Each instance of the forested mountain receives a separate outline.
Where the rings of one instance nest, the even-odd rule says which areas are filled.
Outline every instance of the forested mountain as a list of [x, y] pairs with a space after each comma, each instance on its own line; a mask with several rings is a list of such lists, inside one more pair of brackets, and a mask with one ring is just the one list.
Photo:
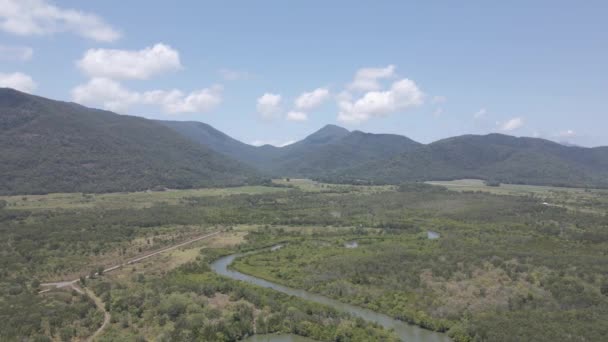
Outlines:
[[330, 143], [320, 145], [284, 155], [277, 166], [279, 173], [302, 177], [318, 177], [324, 175], [340, 175], [348, 169], [364, 164], [382, 163], [401, 153], [418, 148], [421, 144], [403, 136], [387, 134], [378, 134], [364, 133], [360, 131], [354, 131]]
[[179, 123], [187, 127], [197, 126], [206, 128], [198, 137], [192, 128], [181, 127], [178, 132], [217, 151], [247, 163], [272, 176], [299, 177], [308, 177], [334, 182], [346, 182], [399, 183], [409, 181], [444, 180], [464, 178], [475, 178], [498, 182], [546, 185], [592, 187], [608, 187], [608, 147], [587, 148], [575, 146], [569, 146], [538, 138], [519, 138], [502, 134], [466, 135], [445, 139], [425, 145], [399, 135], [365, 133], [358, 131], [351, 132], [335, 125], [328, 125], [299, 142], [281, 148], [272, 146], [254, 147], [237, 141], [207, 125], [196, 123]]
[[566, 146], [543, 139], [524, 137], [520, 138], [499, 134], [467, 135], [441, 140], [401, 154], [385, 162], [381, 168], [371, 164], [361, 165], [344, 172], [340, 177], [369, 180], [382, 183], [396, 183], [405, 181], [474, 178], [506, 183], [514, 183], [565, 186], [585, 186], [608, 187], [608, 149], [604, 147], [589, 148]]
[[96, 192], [141, 190], [158, 187], [180, 188], [233, 185], [257, 182], [262, 177], [305, 177], [337, 182], [399, 183], [409, 181], [442, 180], [465, 178], [478, 178], [496, 182], [572, 186], [608, 187], [608, 147], [588, 148], [568, 146], [541, 139], [515, 137], [499, 134], [457, 136], [425, 145], [399, 135], [352, 132], [334, 125], [328, 125], [300, 141], [284, 147], [247, 145], [202, 122], [155, 121], [84, 107], [76, 104], [50, 100], [9, 89], [0, 89], [0, 151], [3, 161], [0, 165], [0, 194], [63, 192]]
[[0, 194], [15, 194], [61, 192], [97, 192], [142, 190], [157, 187], [178, 188], [233, 185], [256, 181], [258, 175], [252, 168], [201, 145], [191, 142], [172, 130], [153, 121], [138, 117], [119, 115], [111, 112], [87, 108], [73, 103], [55, 101], [0, 87], [0, 153], [2, 161], [0, 165]]

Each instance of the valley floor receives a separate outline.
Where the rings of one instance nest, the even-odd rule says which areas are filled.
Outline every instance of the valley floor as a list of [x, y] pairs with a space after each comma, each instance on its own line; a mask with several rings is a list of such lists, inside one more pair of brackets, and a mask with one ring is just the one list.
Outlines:
[[[250, 254], [236, 260], [234, 269], [292, 287], [303, 289], [372, 310], [430, 329], [447, 333], [454, 341], [598, 341], [608, 334], [608, 197], [604, 191], [503, 185], [491, 188], [475, 181], [433, 182], [443, 187], [417, 183], [383, 187], [324, 184], [306, 180], [280, 180], [275, 186], [112, 194], [61, 194], [3, 197], [0, 212], [0, 340], [86, 340], [104, 323], [103, 313], [92, 299], [75, 291], [54, 290], [38, 296], [41, 283], [72, 278], [100, 298], [111, 319], [96, 340], [196, 340], [235, 341], [257, 333], [288, 333], [323, 341], [346, 340], [354, 341], [397, 340], [395, 333], [328, 307], [230, 279], [214, 273], [209, 264], [221, 256], [282, 244], [281, 250]], [[185, 245], [179, 244], [220, 229], [223, 233]], [[94, 275], [97, 271], [121, 262], [123, 266], [108, 274]], [[127, 262], [140, 255], [154, 255], [135, 264]], [[428, 230], [440, 234], [438, 239], [429, 239]]]

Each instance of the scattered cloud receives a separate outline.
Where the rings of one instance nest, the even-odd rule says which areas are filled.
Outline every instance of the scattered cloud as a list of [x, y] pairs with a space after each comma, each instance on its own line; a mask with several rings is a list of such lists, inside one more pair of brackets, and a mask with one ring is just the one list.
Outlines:
[[266, 93], [257, 99], [257, 109], [258, 113], [263, 117], [261, 118], [268, 120], [276, 118], [280, 114], [281, 110], [281, 95], [277, 94], [270, 93]]
[[0, 87], [6, 87], [15, 89], [24, 92], [30, 93], [34, 91], [37, 87], [36, 83], [30, 76], [20, 72], [16, 72], [12, 73], [0, 73]]
[[290, 121], [294, 121], [299, 122], [306, 121], [308, 120], [308, 116], [307, 113], [298, 111], [291, 111], [287, 113], [286, 119]]
[[367, 120], [373, 117], [381, 117], [397, 111], [402, 111], [423, 104], [424, 99], [424, 95], [413, 80], [403, 79], [393, 83], [389, 90], [383, 91], [371, 91], [366, 93], [357, 100], [352, 100], [352, 96], [346, 92], [338, 96], [338, 103], [339, 109], [338, 120], [345, 123], [358, 124]]
[[89, 76], [116, 79], [137, 79], [144, 80], [165, 72], [178, 70], [182, 67], [180, 61], [179, 52], [167, 45], [159, 43], [151, 47], [147, 47], [141, 50], [96, 49], [87, 50], [82, 58], [77, 62], [77, 66], [85, 73]]
[[311, 110], [319, 106], [329, 98], [330, 93], [327, 88], [318, 88], [310, 92], [306, 92], [301, 94], [295, 101], [295, 109], [302, 111], [306, 111]]
[[143, 102], [146, 104], [159, 104], [164, 108], [165, 112], [173, 114], [184, 113], [200, 113], [210, 111], [219, 105], [222, 99], [223, 86], [215, 85], [210, 87], [194, 91], [186, 94], [179, 90], [172, 90], [168, 91], [160, 90], [150, 91], [143, 93]]
[[512, 131], [522, 127], [524, 124], [524, 120], [520, 117], [515, 117], [501, 124], [500, 125], [500, 130], [505, 131]]
[[435, 97], [434, 95], [431, 101], [431, 102], [435, 104], [441, 104], [447, 102], [447, 97], [443, 96], [440, 96], [436, 95]]
[[576, 136], [576, 132], [573, 130], [569, 129], [557, 133], [557, 137], [562, 138], [571, 138]]
[[126, 88], [117, 81], [105, 78], [93, 78], [88, 83], [78, 86], [72, 90], [72, 98], [76, 102], [88, 105], [99, 105], [106, 109], [114, 111], [122, 112], [135, 105], [157, 105], [161, 107], [164, 112], [172, 114], [187, 113], [199, 113], [206, 112], [214, 108], [220, 104], [222, 100], [222, 87], [218, 85], [186, 93], [176, 89], [170, 90], [156, 90], [141, 92], [133, 91]]
[[224, 68], [225, 69], [220, 69], [218, 72], [223, 79], [227, 81], [232, 81], [249, 79], [251, 76], [251, 74], [245, 71], [242, 71]]
[[385, 79], [395, 78], [395, 69], [396, 69], [394, 65], [390, 65], [383, 68], [365, 68], [359, 69], [356, 73], [354, 80], [347, 86], [348, 90], [355, 91], [372, 91], [381, 89], [381, 86], [378, 80]]
[[486, 108], [481, 108], [475, 113], [474, 114], [474, 118], [476, 119], [480, 119], [485, 117], [487, 113], [487, 112]]
[[62, 32], [71, 32], [86, 38], [101, 42], [112, 42], [117, 40], [121, 37], [121, 33], [112, 27], [97, 15], [72, 9], [67, 9], [58, 7], [44, 0], [0, 0], [0, 30], [10, 33], [23, 36], [40, 35], [47, 35]]
[[31, 59], [33, 55], [33, 50], [31, 47], [19, 46], [12, 46], [0, 45], [0, 60], [9, 61], [27, 61]]

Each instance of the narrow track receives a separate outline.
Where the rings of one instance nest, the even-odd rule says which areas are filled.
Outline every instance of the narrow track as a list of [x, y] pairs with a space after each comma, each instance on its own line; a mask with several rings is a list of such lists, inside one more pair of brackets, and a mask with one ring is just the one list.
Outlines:
[[[79, 286], [80, 279], [75, 279], [73, 280], [54, 282], [49, 282], [40, 284], [41, 287], [47, 288], [38, 292], [40, 294], [47, 293], [53, 289], [62, 288], [70, 288], [78, 293], [87, 295], [93, 300], [100, 311], [104, 312], [104, 322], [97, 331], [86, 340], [89, 341], [93, 341], [100, 335], [110, 322], [111, 314], [105, 310], [105, 306], [102, 300], [98, 297], [90, 290]], [[107, 273], [118, 269], [124, 266], [134, 264], [155, 256], [196, 242], [219, 234], [223, 232], [222, 230], [194, 238], [181, 243], [164, 248], [148, 254], [131, 259], [127, 261], [104, 269], [102, 273]], [[89, 279], [89, 276], [84, 277]]]

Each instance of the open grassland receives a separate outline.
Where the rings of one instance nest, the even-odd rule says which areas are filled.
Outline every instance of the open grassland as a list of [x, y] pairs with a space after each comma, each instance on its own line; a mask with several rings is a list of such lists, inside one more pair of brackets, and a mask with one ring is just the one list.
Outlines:
[[260, 186], [245, 186], [241, 187], [219, 188], [155, 191], [96, 194], [74, 193], [60, 193], [44, 195], [0, 196], [0, 200], [6, 201], [8, 207], [15, 209], [29, 210], [44, 209], [71, 209], [100, 208], [109, 209], [132, 208], [148, 208], [156, 204], [163, 203], [174, 205], [179, 203], [189, 197], [214, 196], [227, 196], [235, 194], [260, 194], [286, 191], [290, 189], [286, 188]]
[[536, 198], [547, 205], [559, 206], [573, 210], [577, 210], [600, 213], [608, 211], [608, 190], [604, 189], [597, 189], [575, 188], [543, 186], [512, 184], [500, 184], [500, 186], [488, 186], [483, 180], [467, 179], [447, 181], [437, 181], [425, 182], [428, 184], [442, 186], [450, 190], [462, 192], [480, 191], [500, 195], [527, 196]]
[[592, 193], [608, 195], [608, 190], [604, 189], [591, 189], [568, 187], [539, 186], [535, 185], [509, 184], [500, 183], [500, 186], [494, 186], [486, 185], [486, 182], [482, 180], [472, 179], [460, 179], [462, 180], [444, 181], [428, 181], [427, 184], [443, 186], [451, 190], [466, 191], [484, 191], [497, 194], [514, 195], [518, 195], [537, 194], [546, 195], [558, 192], [564, 192], [576, 194]]
[[0, 201], [5, 201], [5, 205], [11, 209], [32, 210], [61, 209], [81, 209], [96, 208], [111, 209], [134, 208], [148, 208], [158, 204], [174, 205], [184, 202], [190, 197], [225, 196], [242, 194], [255, 195], [289, 191], [295, 189], [307, 192], [374, 193], [394, 190], [395, 186], [369, 186], [337, 185], [321, 183], [306, 179], [291, 179], [287, 181], [283, 179], [277, 179], [272, 182], [279, 186], [248, 186], [221, 188], [188, 189], [182, 190], [170, 189], [163, 191], [126, 192], [94, 194], [82, 193], [57, 193], [42, 195], [32, 195], [0, 196]]
[[309, 179], [293, 179], [284, 178], [280, 179], [274, 179], [273, 183], [283, 186], [287, 186], [296, 188], [302, 191], [311, 192], [327, 192], [332, 191], [354, 193], [352, 192], [361, 193], [375, 193], [387, 191], [394, 191], [397, 186], [387, 185], [360, 185], [338, 184], [332, 184], [320, 182]]

